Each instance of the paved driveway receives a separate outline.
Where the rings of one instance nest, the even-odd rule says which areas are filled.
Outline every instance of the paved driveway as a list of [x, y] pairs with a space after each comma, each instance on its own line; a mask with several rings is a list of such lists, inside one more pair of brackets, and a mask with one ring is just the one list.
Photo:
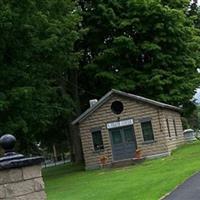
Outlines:
[[171, 194], [163, 199], [164, 200], [200, 200], [200, 172], [191, 177], [187, 180], [181, 185], [176, 188]]

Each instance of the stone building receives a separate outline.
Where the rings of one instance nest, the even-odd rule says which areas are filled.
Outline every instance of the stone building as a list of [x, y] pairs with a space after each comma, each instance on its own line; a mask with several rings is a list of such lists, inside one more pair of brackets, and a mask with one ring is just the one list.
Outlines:
[[142, 97], [116, 90], [111, 90], [98, 101], [96, 100], [91, 101], [90, 108], [73, 121], [73, 125], [79, 126], [85, 162], [86, 169], [93, 169], [101, 167], [103, 165], [111, 166], [123, 161], [131, 161], [135, 160], [136, 152], [141, 151], [141, 156], [145, 158], [151, 158], [169, 155], [171, 151], [184, 142], [181, 118], [181, 109], [177, 107]]

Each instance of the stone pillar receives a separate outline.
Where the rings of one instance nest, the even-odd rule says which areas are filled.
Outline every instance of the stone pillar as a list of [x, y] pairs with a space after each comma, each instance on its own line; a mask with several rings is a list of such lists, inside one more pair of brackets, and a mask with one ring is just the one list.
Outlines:
[[46, 195], [44, 189], [44, 184], [43, 179], [41, 173], [41, 163], [43, 159], [42, 157], [38, 157], [26, 158], [22, 155], [14, 152], [13, 149], [16, 140], [14, 136], [10, 135], [5, 135], [0, 138], [0, 143], [5, 151], [4, 157], [0, 158], [0, 200], [46, 200]]

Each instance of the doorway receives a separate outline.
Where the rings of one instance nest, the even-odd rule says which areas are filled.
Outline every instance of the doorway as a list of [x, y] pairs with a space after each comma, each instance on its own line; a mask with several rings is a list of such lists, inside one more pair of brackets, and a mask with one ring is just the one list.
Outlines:
[[128, 159], [133, 158], [135, 155], [136, 149], [137, 147], [135, 135], [134, 131], [133, 126], [125, 126], [127, 127], [123, 127], [111, 129], [110, 130], [109, 129], [112, 146], [113, 159], [114, 161]]

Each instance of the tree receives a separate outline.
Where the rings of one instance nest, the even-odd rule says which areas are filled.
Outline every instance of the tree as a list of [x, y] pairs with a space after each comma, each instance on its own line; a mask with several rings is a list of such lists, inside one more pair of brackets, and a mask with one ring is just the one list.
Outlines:
[[46, 0], [42, 1], [38, 0], [2, 0], [0, 3], [0, 89], [0, 126], [1, 134], [6, 133], [11, 133], [17, 136], [20, 142], [19, 148], [27, 153], [30, 153], [30, 148], [32, 143], [43, 139], [44, 135], [51, 132], [50, 138], [61, 137], [57, 134], [63, 134], [62, 130], [57, 129], [57, 132], [52, 133], [49, 129], [54, 125], [58, 118], [62, 118], [62, 120], [67, 120], [69, 115], [71, 114], [75, 105], [72, 99], [68, 82], [70, 78], [69, 73], [78, 68], [79, 52], [74, 52], [74, 44], [80, 36], [78, 25], [81, 19], [76, 4], [71, 0]]
[[93, 93], [101, 95], [111, 88], [119, 89], [175, 105], [180, 105], [190, 100], [194, 94], [194, 90], [199, 86], [200, 80], [197, 71], [199, 64], [199, 39], [198, 30], [194, 28], [194, 19], [187, 16], [189, 1], [183, 0], [170, 1], [148, 0], [134, 0], [122, 1], [118, 0], [109, 1], [100, 0], [96, 1], [81, 1], [83, 13], [83, 26], [88, 28], [88, 32], [85, 36], [81, 46], [84, 50], [84, 56], [82, 60], [82, 64], [86, 73], [82, 81], [91, 80], [86, 87]]
[[199, 107], [195, 100], [187, 102], [183, 105], [184, 110], [183, 108], [183, 115], [182, 113], [183, 118], [182, 123], [183, 121], [183, 128], [186, 129], [191, 128], [195, 130], [200, 128], [200, 124], [199, 111]]
[[191, 4], [188, 11], [189, 16], [197, 16], [198, 14], [198, 1], [197, 0], [193, 0], [191, 3]]

